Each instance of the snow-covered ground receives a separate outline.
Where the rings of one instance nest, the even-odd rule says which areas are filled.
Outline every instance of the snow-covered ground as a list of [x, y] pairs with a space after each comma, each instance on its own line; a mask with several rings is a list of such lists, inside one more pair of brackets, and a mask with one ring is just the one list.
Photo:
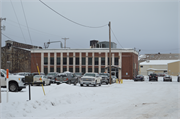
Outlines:
[[6, 102], [6, 89], [1, 88], [2, 92], [1, 91], [2, 97], [1, 110], [0, 117], [3, 119], [9, 118], [16, 119], [54, 119], [92, 119], [90, 118], [97, 119], [180, 119], [180, 83], [177, 82], [177, 77], [173, 77], [173, 82], [163, 82], [161, 76], [158, 82], [149, 82], [146, 75], [146, 81], [142, 82], [135, 82], [132, 80], [123, 80], [123, 84], [119, 84], [105, 85], [95, 87], [91, 86], [87, 87], [80, 87], [80, 85], [71, 85], [63, 84], [57, 85], [53, 84], [50, 86], [44, 86], [45, 92], [46, 93], [45, 97], [41, 86], [35, 86], [31, 87], [31, 99], [32, 100], [28, 101], [29, 97], [29, 88], [24, 89], [20, 92], [13, 93], [9, 91], [9, 103]]

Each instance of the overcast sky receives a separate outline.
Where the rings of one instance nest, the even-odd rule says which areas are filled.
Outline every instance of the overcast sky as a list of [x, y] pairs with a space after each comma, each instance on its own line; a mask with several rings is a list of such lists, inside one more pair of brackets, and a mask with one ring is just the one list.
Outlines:
[[[29, 35], [23, 11], [20, 0], [1, 0], [1, 17], [6, 18], [6, 21], [2, 21], [2, 25], [5, 25], [6, 27], [5, 31], [2, 31], [2, 46], [4, 46], [6, 40], [13, 40], [24, 43], [31, 44], [39, 46], [44, 47], [44, 43], [49, 41], [61, 41], [64, 46], [64, 41], [62, 38], [66, 37], [69, 38], [66, 43], [66, 46], [72, 48], [90, 48], [90, 40], [109, 41], [109, 28], [107, 24], [111, 21], [111, 27], [115, 35], [111, 34], [111, 41], [117, 43], [117, 48], [136, 48], [137, 50], [141, 49], [140, 54], [155, 53], [161, 52], [162, 53], [179, 53], [179, 49], [178, 30], [178, 4], [178, 0], [155, 0], [148, 2], [151, 0], [145, 0], [146, 2], [139, 1], [135, 0], [128, 0], [125, 2], [122, 0], [117, 1], [117, 0], [102, 2], [102, 0], [95, 0], [99, 2], [84, 0], [85, 2], [74, 0], [75, 2], [71, 0], [65, 2], [61, 0], [41, 0], [57, 12], [62, 15], [73, 21], [83, 25], [95, 27], [105, 25], [107, 26], [100, 28], [90, 28], [81, 26], [71, 22], [51, 10], [43, 4], [38, 0], [22, 0], [23, 7], [29, 28], [30, 36]], [[56, 48], [60, 48], [60, 43], [53, 43], [49, 45], [49, 49]], [[9, 38], [5, 37], [4, 35], [8, 36]], [[18, 23], [19, 20], [20, 26]]]

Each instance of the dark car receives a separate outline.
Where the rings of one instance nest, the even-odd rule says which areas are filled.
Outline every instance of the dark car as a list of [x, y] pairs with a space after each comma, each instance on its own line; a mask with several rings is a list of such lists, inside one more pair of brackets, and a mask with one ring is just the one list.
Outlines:
[[50, 72], [47, 74], [47, 78], [51, 80], [51, 83], [56, 83], [56, 78], [58, 74], [58, 72]]
[[163, 81], [168, 81], [172, 82], [172, 77], [170, 75], [166, 75], [163, 77]]
[[153, 73], [154, 74], [150, 74], [149, 77], [149, 81], [155, 80], [153, 81], [158, 81], [158, 77], [157, 74]]
[[177, 78], [177, 82], [180, 82], [180, 75], [178, 75]]
[[59, 73], [56, 78], [57, 81], [61, 83], [74, 84], [75, 86], [78, 82], [78, 77], [76, 77], [74, 73], [68, 72], [66, 73]]
[[78, 72], [74, 73], [77, 78], [78, 78], [78, 82], [79, 82], [81, 77], [84, 76], [81, 74], [83, 73]]
[[144, 76], [142, 75], [137, 75], [134, 79], [134, 81], [144, 81]]

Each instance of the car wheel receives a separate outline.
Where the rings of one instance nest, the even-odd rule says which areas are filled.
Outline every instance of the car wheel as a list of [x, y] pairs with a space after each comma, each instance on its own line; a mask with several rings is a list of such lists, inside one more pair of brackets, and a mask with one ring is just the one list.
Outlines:
[[99, 86], [101, 86], [101, 82], [100, 81]]
[[18, 87], [16, 83], [10, 83], [9, 87], [9, 91], [13, 92], [17, 92], [18, 91]]
[[44, 80], [42, 85], [45, 86], [45, 82]]
[[95, 88], [97, 84], [97, 80], [94, 85]]
[[172, 82], [172, 79], [169, 81]]
[[88, 84], [85, 86], [89, 86], [89, 84]]
[[80, 84], [81, 87], [83, 87], [83, 84]]
[[108, 82], [105, 83], [108, 85]]
[[48, 85], [52, 85], [51, 84], [50, 80]]
[[21, 91], [22, 89], [23, 88], [18, 88], [18, 91]]

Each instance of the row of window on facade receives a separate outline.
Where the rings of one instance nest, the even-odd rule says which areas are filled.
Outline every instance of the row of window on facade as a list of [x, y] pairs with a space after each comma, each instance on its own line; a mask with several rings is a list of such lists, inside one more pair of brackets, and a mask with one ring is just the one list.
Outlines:
[[[99, 65], [99, 59], [100, 58], [96, 57], [94, 59], [94, 65]], [[114, 60], [114, 65], [119, 65], [119, 61], [118, 63], [119, 58], [115, 57]], [[101, 64], [101, 65], [105, 65], [105, 57], [101, 57], [101, 62], [100, 60]], [[48, 57], [44, 57], [44, 65], [48, 65]], [[50, 57], [50, 65], [54, 65], [54, 57]], [[92, 65], [92, 57], [88, 57], [88, 65]], [[57, 61], [56, 59], [57, 63], [57, 65], [60, 65], [61, 64], [61, 60], [60, 57], [57, 57]], [[63, 65], [67, 65], [67, 58], [65, 57], [63, 57]], [[82, 65], [86, 65], [86, 58], [84, 57], [82, 57]], [[69, 60], [69, 65], [73, 65], [73, 57], [70, 57]], [[79, 65], [80, 63], [79, 64], [79, 59], [77, 56], [75, 59], [75, 65]], [[108, 66], [109, 64], [109, 57], [108, 59]], [[112, 63], [112, 57], [111, 59], [111, 65]]]
[[[59, 73], [67, 71], [67, 68], [63, 68], [63, 70], [62, 72], [60, 67], [57, 67], [56, 70], [56, 72], [60, 72]], [[47, 74], [48, 72], [48, 68], [46, 67], [44, 67], [44, 73]], [[86, 74], [86, 68], [82, 68], [81, 72], [84, 74], [85, 72]], [[99, 73], [98, 69], [100, 68], [94, 68], [94, 72]], [[54, 72], [54, 67], [51, 67], [50, 70], [50, 72]], [[75, 71], [74, 72], [80, 72], [79, 68], [75, 68]], [[92, 68], [88, 68], [88, 72], [92, 72]], [[101, 72], [105, 72], [105, 68], [101, 68]], [[73, 68], [69, 68], [69, 70], [71, 73], [72, 71], [73, 73]]]

